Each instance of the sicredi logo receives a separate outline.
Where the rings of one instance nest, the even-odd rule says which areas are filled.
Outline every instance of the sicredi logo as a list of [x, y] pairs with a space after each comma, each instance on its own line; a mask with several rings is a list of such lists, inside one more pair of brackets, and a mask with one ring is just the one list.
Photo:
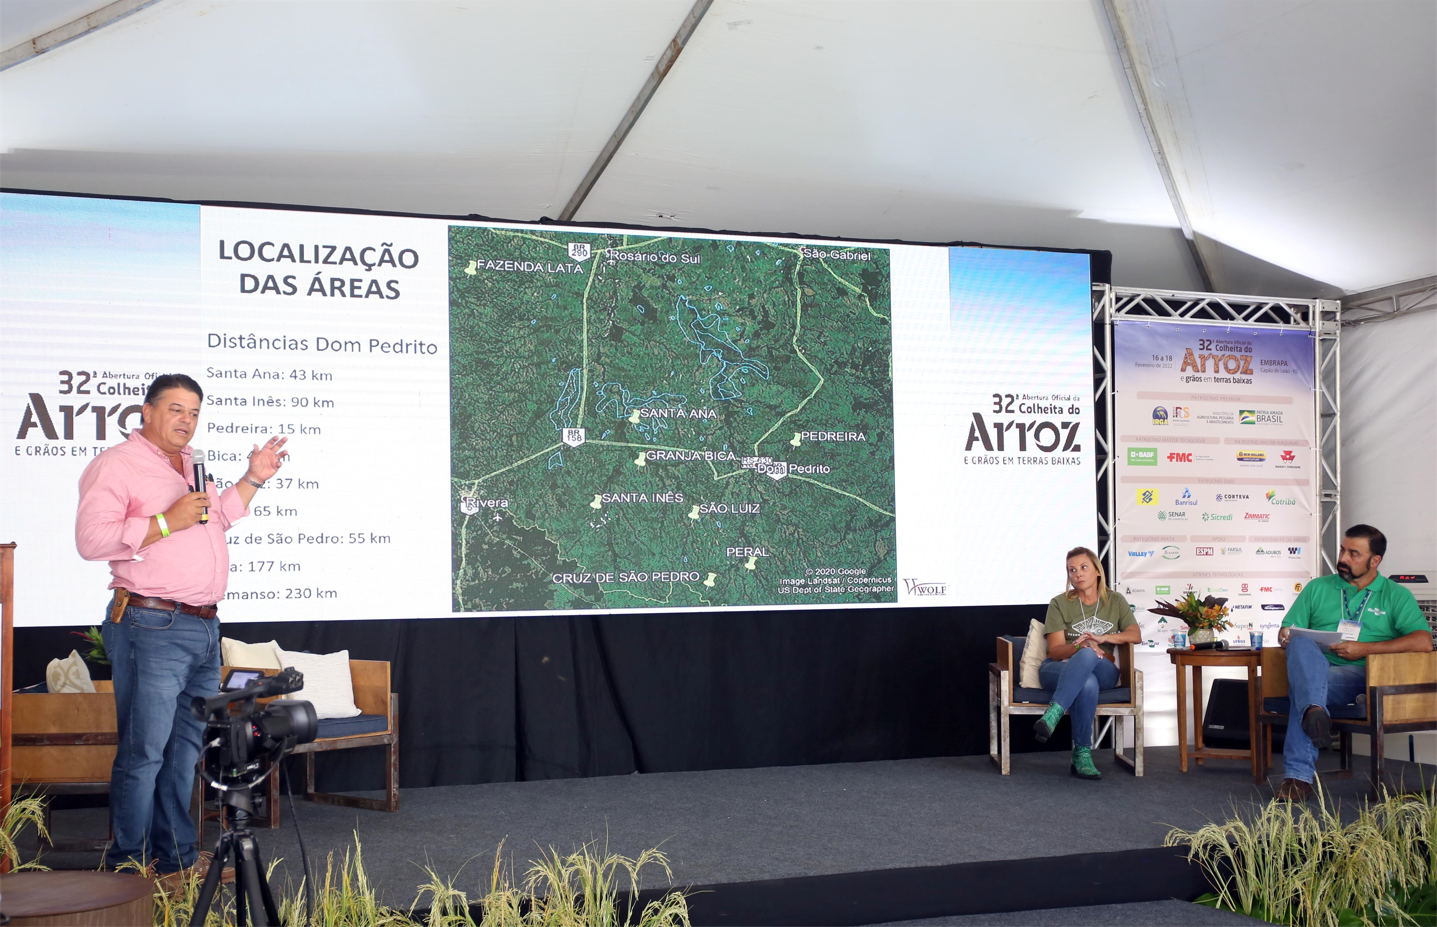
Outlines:
[[1128, 465], [1133, 466], [1157, 466], [1157, 449], [1150, 447], [1128, 447]]
[[1239, 450], [1236, 454], [1236, 460], [1241, 463], [1263, 463], [1267, 460], [1265, 451], [1255, 450]]
[[1178, 462], [1189, 463], [1193, 463], [1193, 454], [1190, 452], [1170, 452], [1167, 456], [1167, 460], [1174, 463]]
[[1157, 505], [1159, 500], [1159, 494], [1157, 489], [1153, 488], [1144, 488], [1136, 490], [1136, 496], [1137, 504], [1141, 506], [1148, 506]]
[[1235, 519], [1233, 513], [1222, 514], [1205, 512], [1201, 514], [1203, 522], [1214, 521], [1231, 521]]
[[1155, 425], [1164, 425], [1168, 423], [1168, 411], [1163, 407], [1159, 406], [1154, 408], [1152, 414], [1152, 423]]

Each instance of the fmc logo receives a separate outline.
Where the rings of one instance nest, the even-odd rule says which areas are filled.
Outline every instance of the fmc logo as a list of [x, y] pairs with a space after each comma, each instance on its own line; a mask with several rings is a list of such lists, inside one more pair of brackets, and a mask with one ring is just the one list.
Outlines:
[[1174, 462], [1193, 463], [1193, 454], [1190, 452], [1171, 452], [1166, 455], [1169, 462]]

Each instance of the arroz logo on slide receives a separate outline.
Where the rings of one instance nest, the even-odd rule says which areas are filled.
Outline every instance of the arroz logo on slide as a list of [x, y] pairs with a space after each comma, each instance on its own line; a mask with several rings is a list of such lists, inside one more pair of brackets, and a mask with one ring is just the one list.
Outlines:
[[1128, 466], [1157, 466], [1157, 449], [1152, 447], [1128, 447]]
[[912, 578], [904, 578], [907, 594], [914, 596], [946, 596], [947, 584], [934, 582], [921, 582]]
[[1143, 489], [1138, 489], [1136, 493], [1137, 504], [1141, 506], [1148, 506], [1157, 505], [1159, 501], [1159, 494], [1157, 489], [1153, 488], [1145, 488]]

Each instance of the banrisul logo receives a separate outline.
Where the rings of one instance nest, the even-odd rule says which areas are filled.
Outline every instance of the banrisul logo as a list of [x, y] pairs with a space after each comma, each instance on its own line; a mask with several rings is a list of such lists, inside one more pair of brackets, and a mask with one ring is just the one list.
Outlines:
[[1265, 495], [1270, 504], [1277, 505], [1292, 506], [1296, 504], [1295, 498], [1289, 497], [1280, 497], [1275, 489], [1269, 489]]
[[1198, 503], [1188, 487], [1184, 487], [1180, 498], [1174, 502], [1175, 505], [1182, 506], [1196, 506]]
[[1157, 466], [1157, 449], [1152, 447], [1128, 447], [1128, 465], [1133, 466]]

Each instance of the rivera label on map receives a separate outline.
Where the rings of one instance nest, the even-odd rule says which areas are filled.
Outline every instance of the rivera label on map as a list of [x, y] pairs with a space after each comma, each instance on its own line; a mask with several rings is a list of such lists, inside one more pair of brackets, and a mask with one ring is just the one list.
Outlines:
[[896, 568], [889, 253], [878, 248], [451, 226], [449, 262], [451, 377], [453, 607], [456, 612], [512, 612], [567, 608], [613, 609], [896, 602]]

